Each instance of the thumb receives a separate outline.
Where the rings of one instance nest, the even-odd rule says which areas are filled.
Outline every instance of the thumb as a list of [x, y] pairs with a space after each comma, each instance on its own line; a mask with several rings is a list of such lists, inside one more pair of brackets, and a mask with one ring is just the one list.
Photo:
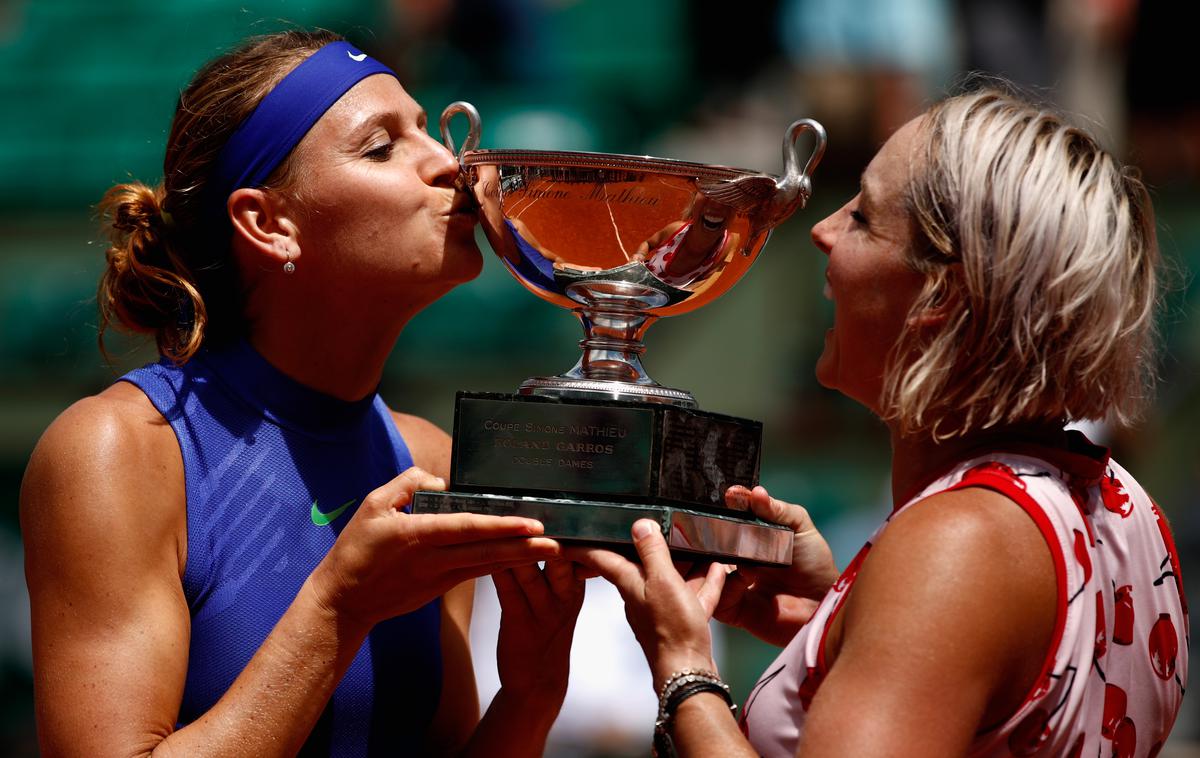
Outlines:
[[674, 568], [671, 561], [669, 548], [662, 533], [660, 525], [651, 519], [640, 519], [632, 526], [632, 534], [636, 550], [645, 570], [647, 577], [656, 574], [660, 575], [667, 571], [674, 573]]
[[750, 494], [749, 505], [754, 514], [763, 520], [785, 526], [797, 533], [803, 532], [812, 528], [812, 522], [807, 510], [800, 506], [776, 499], [770, 496], [765, 488], [757, 485]]
[[414, 492], [421, 490], [444, 490], [446, 486], [444, 480], [429, 473], [418, 467], [412, 466], [388, 482], [374, 490], [364, 501], [364, 505], [385, 510], [390, 509], [401, 510], [410, 504]]

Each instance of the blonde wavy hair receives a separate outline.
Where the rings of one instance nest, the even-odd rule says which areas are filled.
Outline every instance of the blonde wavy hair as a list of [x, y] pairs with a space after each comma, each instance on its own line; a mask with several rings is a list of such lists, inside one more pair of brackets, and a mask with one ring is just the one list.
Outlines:
[[1152, 391], [1155, 365], [1155, 318], [1160, 259], [1150, 198], [1136, 171], [1118, 164], [1094, 139], [1053, 112], [991, 87], [948, 99], [930, 109], [919, 126], [906, 198], [916, 229], [908, 261], [927, 278], [912, 311], [944, 314], [944, 326], [937, 330], [908, 329], [900, 338], [884, 381], [883, 414], [906, 434], [930, 433], [938, 440], [1006, 424], [1105, 419], [1124, 424], [1135, 420]]

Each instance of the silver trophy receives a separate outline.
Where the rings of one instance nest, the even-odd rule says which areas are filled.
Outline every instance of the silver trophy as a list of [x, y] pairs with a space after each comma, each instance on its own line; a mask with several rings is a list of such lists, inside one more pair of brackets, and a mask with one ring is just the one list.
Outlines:
[[[515, 395], [462, 392], [457, 396], [450, 492], [417, 494], [414, 511], [510, 513], [541, 518], [550, 536], [603, 543], [628, 543], [631, 523], [642, 516], [657, 519], [675, 552], [736, 561], [787, 563], [791, 555], [791, 532], [725, 506], [722, 495], [729, 485], [757, 485], [762, 424], [700, 410], [691, 392], [662, 386], [648, 376], [641, 362], [644, 333], [655, 320], [700, 308], [721, 296], [743, 276], [760, 253], [772, 229], [805, 205], [812, 191], [811, 176], [826, 148], [826, 130], [816, 121], [802, 118], [789, 126], [783, 138], [783, 177], [720, 166], [629, 155], [557, 151], [478, 149], [482, 122], [474, 106], [458, 101], [445, 109], [440, 122], [443, 141], [459, 157], [461, 187], [473, 193], [484, 235], [510, 274], [534, 295], [574, 312], [585, 329], [580, 360], [563, 374], [525, 379]], [[458, 113], [467, 116], [470, 130], [460, 150], [456, 150], [448, 126]], [[810, 132], [815, 143], [804, 161], [797, 141]]]

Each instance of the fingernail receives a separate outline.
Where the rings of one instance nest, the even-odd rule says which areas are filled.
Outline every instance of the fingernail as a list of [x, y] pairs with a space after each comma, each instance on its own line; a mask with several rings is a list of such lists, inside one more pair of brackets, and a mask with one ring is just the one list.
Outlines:
[[635, 539], [643, 539], [649, 536], [656, 528], [653, 522], [646, 520], [638, 520], [633, 526], [632, 533]]

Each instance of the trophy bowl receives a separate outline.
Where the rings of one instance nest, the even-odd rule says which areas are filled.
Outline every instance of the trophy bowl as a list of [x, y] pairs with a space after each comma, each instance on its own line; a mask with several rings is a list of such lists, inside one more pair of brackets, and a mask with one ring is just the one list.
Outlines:
[[[808, 118], [789, 125], [783, 137], [784, 175], [780, 177], [746, 170], [645, 156], [559, 151], [478, 149], [482, 119], [472, 104], [457, 101], [446, 108], [440, 119], [442, 139], [460, 161], [460, 186], [474, 195], [484, 235], [511, 275], [536, 296], [575, 313], [584, 327], [583, 352], [575, 367], [558, 376], [529, 378], [519, 387], [521, 395], [663, 403], [694, 409], [696, 403], [690, 392], [661, 386], [648, 376], [641, 363], [644, 333], [654, 320], [700, 308], [721, 296], [743, 276], [760, 253], [772, 229], [806, 203], [812, 191], [810, 176], [824, 154], [827, 139], [823, 126]], [[470, 128], [461, 150], [456, 151], [449, 126], [457, 114], [467, 115]], [[802, 165], [798, 142], [803, 134], [812, 133], [815, 144]]]
[[[744, 274], [761, 251], [772, 229], [809, 200], [812, 172], [823, 155], [827, 139], [821, 124], [805, 118], [794, 123], [784, 132], [784, 177], [712, 165], [627, 155], [555, 151], [478, 149], [481, 119], [473, 106], [461, 102], [450, 105], [441, 115], [441, 137], [460, 162], [459, 187], [476, 198], [482, 231], [510, 274], [535, 295], [577, 314], [585, 330], [580, 361], [563, 375], [527, 379], [516, 394], [459, 391], [456, 395], [449, 490], [414, 494], [412, 513], [479, 513], [526, 516], [542, 521], [546, 536], [629, 550], [631, 524], [642, 517], [655, 520], [676, 555], [783, 566], [791, 561], [793, 532], [725, 504], [724, 493], [732, 485], [757, 485], [761, 459], [762, 423], [700, 409], [689, 392], [661, 386], [648, 377], [641, 364], [644, 332], [655, 319], [697, 309], [722, 295]], [[456, 114], [466, 114], [470, 128], [462, 150], [456, 152], [448, 125]], [[796, 142], [809, 131], [815, 143], [803, 165]]]

